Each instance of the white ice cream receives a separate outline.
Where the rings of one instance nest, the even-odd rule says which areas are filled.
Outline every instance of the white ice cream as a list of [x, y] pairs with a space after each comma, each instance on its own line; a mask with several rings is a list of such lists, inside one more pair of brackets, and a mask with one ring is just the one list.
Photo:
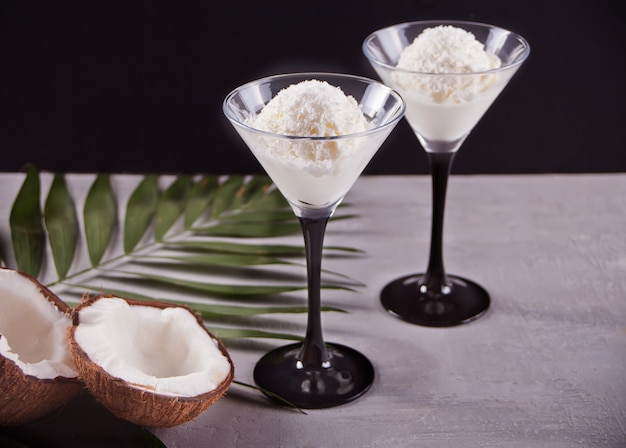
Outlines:
[[[259, 114], [250, 120], [250, 124], [257, 129], [277, 134], [302, 137], [327, 137], [351, 134], [366, 131], [370, 127], [354, 97], [345, 95], [339, 87], [332, 86], [325, 81], [313, 80], [308, 80], [290, 86], [278, 92]], [[333, 159], [338, 158], [338, 147], [331, 142], [313, 146], [310, 142], [288, 147], [293, 156], [313, 161]]]
[[417, 134], [428, 140], [451, 142], [464, 138], [474, 127], [504, 87], [507, 81], [492, 71], [502, 65], [498, 57], [485, 51], [484, 45], [477, 40], [473, 34], [463, 29], [447, 25], [442, 25], [424, 30], [411, 44], [404, 48], [397, 63], [398, 71], [394, 71], [388, 80], [403, 96], [407, 103], [406, 118]]
[[290, 86], [277, 93], [256, 116], [250, 117], [247, 122], [250, 127], [270, 133], [261, 135], [242, 133], [242, 137], [286, 198], [294, 205], [315, 208], [328, 206], [340, 200], [353, 184], [382, 142], [372, 136], [333, 138], [365, 132], [372, 126], [353, 97], [346, 95], [340, 88], [318, 80], [308, 80]]
[[[477, 40], [473, 34], [461, 28], [448, 25], [442, 25], [425, 29], [411, 44], [404, 48], [397, 63], [397, 67], [415, 72], [443, 74], [458, 73], [473, 73], [491, 70], [500, 67], [501, 63], [498, 57], [485, 51], [484, 45]], [[432, 85], [427, 90], [438, 91], [445, 87], [449, 89], [445, 95], [452, 95], [458, 89], [453, 86], [442, 86]], [[421, 84], [422, 80], [416, 80]]]

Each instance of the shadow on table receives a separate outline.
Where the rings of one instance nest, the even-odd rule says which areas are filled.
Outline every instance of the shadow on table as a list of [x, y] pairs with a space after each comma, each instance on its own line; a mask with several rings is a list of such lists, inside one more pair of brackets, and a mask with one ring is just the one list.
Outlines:
[[0, 448], [82, 448], [87, 447], [92, 448], [165, 447], [151, 432], [116, 417], [98, 403], [87, 392], [83, 392], [64, 408], [34, 422], [20, 426], [0, 428]]

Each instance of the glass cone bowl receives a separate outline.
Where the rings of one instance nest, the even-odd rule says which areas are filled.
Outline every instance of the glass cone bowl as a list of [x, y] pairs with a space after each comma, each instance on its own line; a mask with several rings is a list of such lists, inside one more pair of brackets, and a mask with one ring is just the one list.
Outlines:
[[[404, 23], [381, 29], [369, 35], [363, 43], [363, 52], [378, 75], [384, 83], [400, 93], [407, 103], [405, 117], [426, 151], [457, 149], [505, 87], [530, 53], [530, 47], [524, 38], [513, 32], [492, 25], [461, 21], [419, 21]], [[484, 46], [487, 52], [496, 56], [501, 60], [501, 67], [481, 72], [459, 73], [425, 73], [401, 69], [396, 66], [403, 50], [423, 31], [439, 25], [447, 25], [461, 28], [473, 34]], [[443, 148], [438, 147], [439, 142], [444, 143]]]
[[[343, 198], [384, 141], [402, 117], [404, 112], [404, 103], [397, 93], [377, 81], [352, 75], [321, 73], [300, 73], [272, 76], [243, 85], [228, 95], [224, 103], [224, 113], [254, 155], [282, 193], [292, 206], [308, 208], [324, 208], [336, 203]], [[372, 127], [367, 131], [354, 134], [325, 137], [276, 134], [259, 130], [248, 124], [248, 119], [256, 114], [281, 90], [291, 85], [311, 79], [324, 81], [333, 86], [340, 87], [345, 94], [355, 98]]]

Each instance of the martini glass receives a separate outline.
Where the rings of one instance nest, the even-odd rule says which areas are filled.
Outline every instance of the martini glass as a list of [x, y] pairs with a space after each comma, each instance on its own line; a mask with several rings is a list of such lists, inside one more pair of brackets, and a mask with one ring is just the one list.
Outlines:
[[[390, 88], [377, 81], [349, 75], [322, 73], [300, 73], [273, 76], [248, 83], [232, 91], [225, 99], [223, 109], [226, 116], [291, 206], [302, 227], [306, 251], [308, 286], [308, 309], [306, 335], [303, 342], [280, 347], [265, 354], [257, 363], [254, 370], [254, 380], [259, 387], [288, 401], [301, 408], [327, 408], [348, 402], [364, 394], [373, 382], [374, 370], [370, 361], [361, 353], [345, 345], [325, 342], [322, 334], [321, 311], [321, 265], [324, 234], [328, 220], [353, 184], [387, 137], [403, 116], [405, 108], [402, 98]], [[293, 84], [312, 79], [328, 82], [354, 98], [372, 127], [365, 132], [330, 137], [314, 137], [276, 134], [262, 131], [250, 126], [248, 119], [257, 114], [281, 90]], [[316, 160], [315, 154], [330, 153], [337, 155], [334, 159], [323, 158]]]
[[[446, 273], [443, 260], [443, 227], [446, 192], [449, 173], [455, 155], [468, 135], [528, 56], [530, 48], [524, 38], [510, 31], [486, 24], [457, 21], [420, 21], [400, 24], [381, 29], [369, 35], [363, 43], [363, 52], [382, 81], [402, 95], [406, 102], [406, 118], [428, 156], [432, 178], [432, 203], [431, 243], [428, 266], [425, 273], [410, 274], [394, 280], [382, 289], [381, 298], [382, 306], [394, 316], [418, 325], [437, 327], [452, 326], [472, 321], [482, 315], [489, 307], [490, 299], [485, 289], [471, 280]], [[452, 25], [473, 33], [484, 46], [486, 51], [499, 57], [501, 61], [501, 68], [481, 72], [463, 73], [424, 73], [400, 69], [396, 65], [402, 51], [424, 30], [439, 25]]]

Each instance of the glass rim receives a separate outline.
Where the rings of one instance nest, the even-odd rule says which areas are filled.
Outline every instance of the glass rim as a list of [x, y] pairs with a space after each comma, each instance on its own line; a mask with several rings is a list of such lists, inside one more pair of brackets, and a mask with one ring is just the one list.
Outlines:
[[[222, 105], [224, 115], [234, 124], [251, 132], [270, 137], [298, 141], [336, 141], [362, 137], [379, 132], [384, 129], [393, 126], [403, 118], [406, 108], [406, 104], [403, 98], [397, 91], [381, 82], [364, 76], [349, 74], [330, 72], [294, 72], [273, 75], [264, 77], [247, 82], [234, 89], [226, 95]], [[331, 136], [304, 136], [280, 134], [255, 128], [242, 121], [233, 114], [229, 105], [232, 99], [244, 89], [281, 79], [286, 80], [290, 78], [299, 79], [302, 81], [309, 79], [317, 79], [321, 81], [326, 81], [335, 87], [341, 87], [340, 85], [332, 84], [329, 81], [330, 78], [355, 81], [369, 85], [374, 85], [385, 90], [388, 94], [394, 98], [399, 106], [392, 119], [364, 131], [346, 134]]]
[[[451, 20], [443, 19], [441, 20], [431, 20], [411, 21], [403, 22], [381, 28], [367, 35], [362, 44], [362, 50], [364, 54], [371, 63], [384, 68], [390, 71], [430, 77], [441, 76], [457, 77], [493, 74], [517, 67], [523, 63], [528, 57], [530, 53], [530, 45], [526, 39], [518, 33], [502, 27], [486, 23], [460, 20]], [[368, 46], [369, 42], [380, 33], [400, 28], [406, 28], [418, 25], [467, 25], [471, 26], [497, 30], [507, 33], [517, 39], [523, 45], [524, 50], [520, 57], [508, 64], [492, 69], [480, 71], [460, 73], [443, 73], [423, 72], [400, 68], [396, 66], [388, 64], [378, 59], [369, 51]]]

